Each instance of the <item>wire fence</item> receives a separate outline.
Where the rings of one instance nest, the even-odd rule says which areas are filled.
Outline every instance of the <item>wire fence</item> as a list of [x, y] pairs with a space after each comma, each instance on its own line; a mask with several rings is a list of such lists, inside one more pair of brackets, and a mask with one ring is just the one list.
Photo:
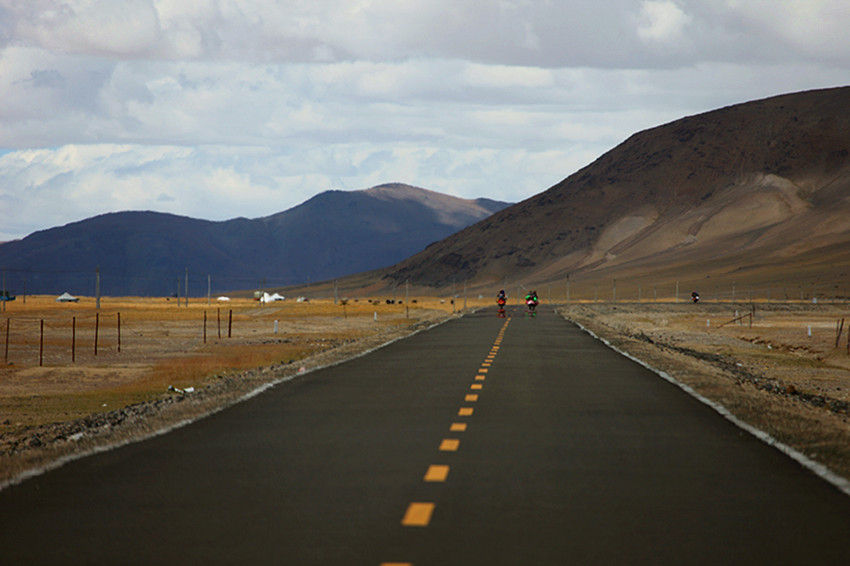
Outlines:
[[213, 339], [233, 338], [233, 309], [224, 313], [218, 308], [211, 317], [207, 310], [197, 314], [196, 320], [167, 321], [150, 319], [129, 320], [120, 313], [103, 314], [99, 312], [91, 314], [77, 313], [69, 317], [50, 317], [18, 316], [0, 319], [0, 329], [3, 333], [3, 366], [41, 366], [80, 362], [91, 363], [113, 363], [129, 350], [130, 357], [144, 357], [146, 353], [169, 351], [189, 351]]

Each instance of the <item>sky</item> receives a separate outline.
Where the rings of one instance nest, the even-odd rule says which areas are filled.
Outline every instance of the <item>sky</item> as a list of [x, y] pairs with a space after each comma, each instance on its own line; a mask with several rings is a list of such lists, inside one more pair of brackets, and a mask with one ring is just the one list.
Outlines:
[[0, 242], [111, 211], [152, 210], [211, 220], [264, 217], [296, 206], [324, 190], [362, 190], [382, 183], [401, 182], [465, 198], [483, 197], [517, 202], [546, 190], [637, 132], [687, 116], [738, 103], [790, 92], [850, 84], [850, 2], [843, 0], [383, 0], [0, 0]]

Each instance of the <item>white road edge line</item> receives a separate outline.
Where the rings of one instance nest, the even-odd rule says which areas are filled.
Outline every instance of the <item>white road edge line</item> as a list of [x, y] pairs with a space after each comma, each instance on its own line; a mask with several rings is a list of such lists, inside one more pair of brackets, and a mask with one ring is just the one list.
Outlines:
[[592, 331], [575, 321], [569, 320], [585, 332], [618, 353], [650, 370], [669, 382], [677, 386], [693, 397], [711, 408], [743, 430], [795, 460], [800, 464], [833, 485], [846, 495], [850, 497], [850, 481], [836, 474], [826, 466], [811, 459], [795, 449], [777, 440], [767, 433], [739, 419], [724, 406], [719, 403], [705, 397], [686, 384], [680, 382], [665, 372], [656, 368], [615, 346], [607, 340], [597, 335]]

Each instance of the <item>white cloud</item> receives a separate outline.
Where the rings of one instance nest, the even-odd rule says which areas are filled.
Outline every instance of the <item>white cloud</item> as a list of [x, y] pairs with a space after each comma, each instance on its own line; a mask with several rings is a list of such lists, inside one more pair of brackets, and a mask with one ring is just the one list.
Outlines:
[[554, 82], [551, 70], [538, 68], [496, 65], [469, 64], [463, 74], [469, 86], [483, 88], [511, 88], [515, 87], [528, 88], [544, 88], [553, 86]]
[[847, 32], [847, 27], [850, 22], [850, 3], [836, 0], [725, 0], [726, 8], [734, 14], [748, 31], [784, 54], [791, 50], [806, 58], [825, 58], [836, 61], [842, 61], [846, 67], [850, 50], [850, 36]]
[[672, 0], [648, 0], [643, 2], [641, 9], [641, 17], [642, 23], [638, 30], [639, 37], [644, 41], [659, 42], [667, 42], [679, 39], [684, 35], [687, 26], [692, 19]]
[[10, 17], [15, 24], [14, 34], [20, 40], [27, 41], [44, 48], [61, 52], [106, 54], [118, 56], [137, 56], [151, 51], [160, 39], [160, 30], [156, 10], [149, 0], [124, 0], [117, 2], [110, 0], [67, 0], [63, 1], [31, 0], [27, 2], [11, 2], [7, 0], [0, 4], [6, 17]]
[[520, 200], [549, 187], [636, 131], [707, 109], [781, 93], [846, 83], [850, 57], [850, 4], [842, 0], [485, 0], [279, 0], [0, 0], [0, 148], [0, 213], [1, 239], [110, 210], [146, 208], [211, 219], [276, 213], [328, 188], [360, 189], [384, 182], [406, 182], [463, 196]]

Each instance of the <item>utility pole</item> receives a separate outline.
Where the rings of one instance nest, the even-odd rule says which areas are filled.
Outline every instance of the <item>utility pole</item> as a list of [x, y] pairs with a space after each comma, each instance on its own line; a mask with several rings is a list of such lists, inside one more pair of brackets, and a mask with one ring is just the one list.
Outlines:
[[451, 300], [453, 314], [456, 311], [455, 306], [456, 286], [455, 282], [455, 278], [453, 277], [452, 281], [452, 285]]
[[101, 296], [100, 287], [100, 269], [97, 265], [96, 272], [96, 309], [99, 310], [100, 308], [100, 300]]

